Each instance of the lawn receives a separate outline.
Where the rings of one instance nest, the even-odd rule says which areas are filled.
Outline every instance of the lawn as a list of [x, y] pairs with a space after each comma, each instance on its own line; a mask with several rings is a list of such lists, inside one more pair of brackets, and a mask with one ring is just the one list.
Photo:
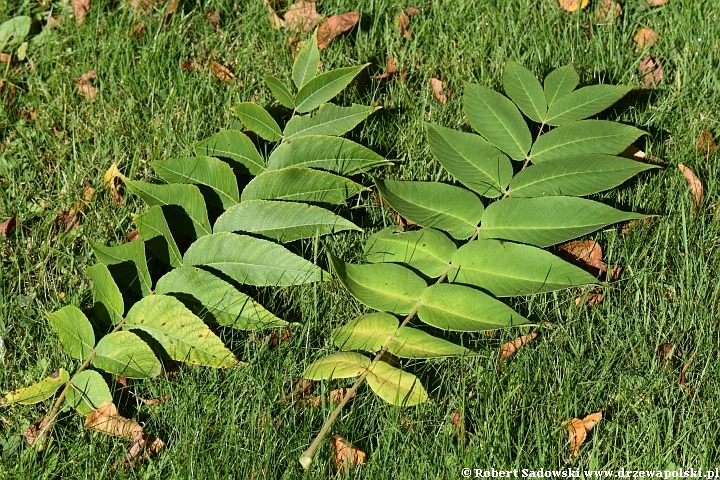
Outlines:
[[[382, 106], [349, 137], [398, 162], [384, 173], [390, 179], [443, 180], [448, 178], [427, 147], [425, 121], [458, 129], [465, 125], [462, 109], [463, 83], [474, 82], [502, 91], [501, 75], [506, 59], [516, 60], [540, 76], [571, 62], [585, 85], [611, 83], [639, 87], [602, 116], [637, 126], [649, 133], [635, 144], [669, 165], [644, 174], [597, 199], [621, 208], [659, 216], [623, 235], [615, 225], [592, 235], [602, 244], [608, 263], [623, 266], [619, 280], [604, 287], [605, 298], [597, 307], [575, 306], [578, 290], [533, 296], [517, 305], [541, 326], [461, 337], [480, 357], [409, 363], [411, 370], [424, 380], [433, 401], [412, 409], [389, 406], [363, 386], [331, 429], [369, 454], [366, 463], [350, 473], [357, 478], [460, 478], [461, 467], [507, 469], [572, 468], [645, 470], [672, 467], [714, 469], [720, 462], [717, 420], [720, 414], [717, 350], [720, 343], [720, 225], [718, 183], [720, 156], [699, 152], [694, 143], [704, 129], [720, 136], [720, 22], [711, 2], [675, 0], [651, 9], [645, 0], [626, 0], [618, 24], [597, 21], [595, 0], [585, 10], [569, 15], [553, 0], [469, 1], [424, 0], [414, 4], [377, 0], [367, 2], [319, 1], [318, 10], [327, 16], [357, 9], [362, 16], [357, 27], [337, 38], [320, 54], [326, 69], [371, 63], [336, 102]], [[0, 66], [5, 86], [0, 93], [0, 222], [16, 215], [18, 228], [0, 244], [0, 388], [3, 392], [35, 382], [62, 366], [72, 371], [73, 362], [62, 350], [44, 315], [63, 306], [92, 307], [91, 284], [84, 270], [95, 263], [90, 243], [119, 244], [134, 229], [132, 216], [146, 207], [127, 191], [122, 206], [104, 189], [103, 174], [114, 162], [129, 179], [153, 179], [152, 160], [192, 155], [192, 144], [237, 123], [229, 108], [247, 100], [272, 108], [274, 101], [262, 78], [269, 74], [289, 82], [293, 60], [285, 31], [273, 29], [262, 0], [184, 2], [167, 18], [163, 6], [140, 13], [123, 2], [96, 0], [79, 28], [62, 2], [12, 2], [0, 4], [0, 21], [21, 14], [39, 18], [51, 9], [62, 24], [47, 31], [41, 43], [31, 43], [26, 61]], [[332, 410], [329, 404], [314, 409], [280, 401], [310, 362], [336, 350], [329, 339], [332, 330], [367, 310], [334, 281], [264, 293], [263, 301], [277, 314], [300, 324], [277, 347], [238, 331], [220, 331], [222, 339], [247, 366], [228, 370], [183, 366], [177, 375], [135, 383], [134, 390], [143, 398], [172, 397], [157, 407], [135, 402], [127, 409], [168, 444], [158, 455], [134, 469], [114, 469], [129, 443], [84, 429], [79, 415], [64, 409], [47, 451], [37, 454], [19, 434], [52, 405], [0, 407], [0, 478], [323, 478], [336, 476], [329, 441], [324, 442], [311, 469], [304, 473], [297, 461]], [[367, 229], [322, 240], [320, 245], [349, 261], [360, 261], [366, 236], [395, 220], [366, 193], [340, 211]], [[604, 415], [576, 456], [571, 456], [563, 421], [602, 410]], [[57, 215], [75, 206], [89, 183], [98, 195], [83, 205], [77, 229], [58, 228]], [[497, 370], [499, 345], [530, 331], [540, 335]], [[660, 60], [665, 76], [655, 88], [645, 89], [639, 63], [648, 54]], [[698, 209], [677, 163], [689, 166], [704, 183], [706, 197]], [[213, 59], [234, 72], [233, 81], [221, 82], [208, 68], [182, 69], [187, 61]], [[92, 69], [97, 73], [95, 102], [80, 95], [75, 80]], [[393, 20], [408, 5], [422, 12], [411, 17], [412, 38], [403, 38]], [[631, 39], [640, 26], [659, 33], [657, 44], [640, 50]], [[395, 57], [400, 73], [386, 82], [371, 77], [383, 72], [388, 57]], [[429, 85], [431, 76], [444, 81], [447, 104], [437, 102]], [[657, 351], [665, 343], [675, 344], [676, 360], [663, 361]], [[694, 399], [679, 384], [680, 369], [694, 355], [685, 375]], [[452, 417], [462, 411], [466, 433], [458, 438]], [[317, 385], [320, 392], [352, 384], [335, 380]], [[217, 30], [205, 17], [216, 9], [220, 16]], [[133, 31], [138, 22], [145, 22], [144, 34]]]

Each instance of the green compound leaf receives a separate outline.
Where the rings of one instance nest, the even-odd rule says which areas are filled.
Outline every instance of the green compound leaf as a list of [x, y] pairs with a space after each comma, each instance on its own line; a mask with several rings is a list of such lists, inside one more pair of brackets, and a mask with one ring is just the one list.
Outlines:
[[73, 377], [65, 398], [66, 403], [76, 410], [80, 415], [86, 416], [92, 413], [101, 405], [106, 402], [111, 402], [113, 398], [106, 382], [103, 378], [101, 374], [93, 370], [84, 370]]
[[468, 83], [465, 87], [464, 100], [464, 109], [471, 126], [491, 143], [515, 160], [522, 160], [526, 158], [527, 153], [530, 149], [532, 142], [530, 131], [518, 108], [507, 98], [501, 94], [483, 86]]
[[344, 177], [322, 171], [305, 168], [290, 167], [282, 169], [264, 172], [253, 179], [244, 189], [241, 196], [243, 202], [250, 200], [267, 199], [335, 204], [341, 204], [348, 198], [364, 190], [364, 187]]
[[435, 358], [439, 358], [451, 356], [460, 356], [473, 353], [466, 348], [437, 337], [418, 329], [409, 327], [400, 327], [395, 333], [394, 337], [390, 342], [388, 349], [394, 355], [401, 358], [416, 358], [420, 359]]
[[57, 390], [68, 382], [70, 378], [69, 373], [65, 370], [61, 368], [50, 375], [41, 381], [30, 386], [12, 391], [5, 394], [0, 400], [0, 404], [5, 405], [19, 404], [24, 405], [29, 405], [39, 403], [53, 396]]
[[232, 112], [239, 117], [247, 129], [255, 133], [262, 138], [272, 142], [282, 139], [282, 132], [278, 124], [268, 112], [262, 107], [256, 104], [248, 102], [244, 102], [230, 109]]
[[634, 127], [615, 122], [600, 120], [582, 120], [552, 130], [540, 136], [533, 146], [530, 157], [533, 163], [539, 163], [543, 161], [580, 155], [595, 154], [607, 154], [614, 155], [620, 153], [645, 132]]
[[484, 215], [483, 222], [478, 234], [479, 239], [496, 238], [545, 247], [561, 243], [597, 230], [611, 224], [629, 220], [646, 218], [648, 216], [631, 212], [625, 212], [595, 201], [575, 197], [552, 196], [535, 198], [509, 198], [498, 201], [489, 206]]
[[169, 183], [198, 185], [208, 190], [205, 196], [208, 204], [219, 206], [226, 209], [240, 202], [238, 186], [233, 170], [228, 164], [216, 158], [204, 156], [186, 158], [177, 158], [152, 162], [152, 166], [160, 178]]
[[411, 270], [402, 266], [393, 264], [373, 264], [357, 265], [346, 263], [329, 253], [330, 261], [339, 280], [352, 296], [365, 305], [377, 310], [401, 314], [408, 314], [414, 309], [423, 291], [427, 286], [426, 282]]
[[370, 236], [365, 246], [366, 260], [371, 263], [400, 263], [408, 266], [431, 278], [437, 278], [445, 272], [456, 249], [454, 242], [441, 232], [433, 229], [424, 229], [412, 231], [403, 231], [402, 227], [394, 226], [382, 230]]
[[191, 308], [199, 304], [201, 308], [192, 309], [206, 321], [243, 330], [256, 330], [286, 326], [287, 322], [277, 317], [247, 295], [239, 291], [229, 283], [221, 279], [209, 272], [195, 267], [182, 267], [171, 271], [161, 277], [157, 284], [155, 294], [170, 295], [178, 298]]
[[62, 346], [66, 353], [72, 357], [77, 359], [83, 361], [91, 354], [95, 343], [95, 338], [93, 328], [86, 316], [75, 306], [69, 305], [47, 315], [50, 324], [58, 334]]
[[531, 166], [518, 173], [510, 182], [509, 195], [514, 198], [527, 197], [556, 196], [560, 195], [571, 196], [584, 196], [593, 194], [616, 187], [642, 171], [659, 167], [615, 156], [598, 154], [588, 154], [550, 160]]
[[564, 289], [576, 286], [598, 283], [596, 278], [586, 271], [559, 258], [544, 250], [532, 246], [494, 240], [478, 240], [460, 247], [452, 259], [453, 267], [448, 277], [448, 281], [479, 287], [498, 297], [519, 296]]
[[264, 78], [266, 84], [275, 98], [276, 98], [281, 105], [290, 109], [294, 109], [295, 106], [294, 101], [294, 96], [283, 82], [274, 76], [266, 75]]
[[143, 240], [136, 240], [135, 241], [111, 247], [95, 244], [91, 245], [94, 253], [100, 263], [106, 265], [113, 274], [113, 278], [117, 278], [125, 283], [134, 291], [144, 296], [150, 293], [152, 284], [145, 255], [145, 245]]
[[526, 324], [528, 320], [500, 301], [474, 288], [455, 284], [437, 284], [430, 287], [424, 291], [421, 297], [421, 306], [418, 312], [419, 318], [426, 324], [445, 330], [468, 332], [491, 330]]
[[564, 96], [553, 103], [548, 110], [545, 119], [545, 123], [555, 126], [562, 125], [589, 117], [598, 113], [606, 109], [616, 102], [630, 91], [633, 87], [612, 85], [594, 85], [581, 88], [570, 93]]
[[300, 89], [316, 76], [319, 64], [320, 57], [317, 42], [317, 29], [311, 38], [306, 42], [298, 53], [293, 65], [292, 74], [293, 80], [297, 88]]
[[358, 377], [370, 366], [370, 359], [358, 353], [346, 352], [341, 352], [330, 355], [312, 363], [303, 373], [303, 377], [312, 380], [328, 380]]
[[88, 268], [86, 272], [93, 282], [93, 301], [95, 313], [103, 322], [113, 324], [118, 324], [122, 319], [124, 311], [124, 301], [122, 295], [109, 270], [104, 264], [100, 263]]
[[196, 144], [194, 148], [196, 155], [201, 156], [208, 156], [220, 158], [229, 162], [235, 172], [242, 174], [247, 174], [256, 175], [265, 170], [265, 164], [263, 159], [258, 152], [253, 143], [244, 133], [236, 130], [228, 130], [216, 134], [207, 139]]
[[238, 362], [233, 355], [224, 345], [220, 339], [196, 316], [174, 297], [162, 295], [153, 295], [144, 298], [135, 304], [128, 313], [124, 330], [139, 330], [148, 334], [158, 342], [172, 360], [219, 368], [235, 366]]
[[490, 198], [494, 198], [500, 196], [512, 178], [513, 174], [513, 167], [508, 157], [478, 135], [462, 132], [431, 124], [427, 124], [428, 130], [428, 140], [431, 151], [444, 168], [458, 181], [467, 187], [481, 195]]
[[[392, 164], [371, 150], [347, 139], [339, 137], [320, 135], [311, 135], [297, 138], [291, 141], [281, 144], [271, 155], [268, 161], [268, 170], [276, 170], [288, 167], [301, 167], [322, 169], [342, 175], [352, 175], [364, 172], [381, 165], [387, 165]], [[325, 110], [327, 106], [320, 110]]]
[[368, 385], [380, 398], [391, 404], [401, 406], [414, 406], [427, 401], [428, 396], [418, 377], [391, 366], [385, 362], [379, 361], [372, 367], [370, 372], [366, 378]]
[[163, 262], [174, 267], [179, 267], [182, 263], [182, 257], [177, 245], [168, 225], [163, 211], [161, 206], [157, 205], [150, 207], [146, 213], [135, 216], [134, 221], [139, 234], [153, 254]]
[[577, 86], [579, 82], [579, 76], [572, 65], [567, 65], [554, 70], [548, 74], [544, 81], [544, 91], [547, 105], [552, 106], [558, 100], [571, 93]]
[[372, 352], [379, 351], [387, 341], [398, 329], [398, 319], [394, 316], [385, 312], [377, 312], [369, 314], [363, 315], [351, 321], [335, 330], [333, 334], [333, 341], [337, 347], [343, 350], [354, 350]]
[[199, 266], [203, 265], [222, 272], [239, 283], [260, 286], [287, 286], [322, 281], [324, 271], [301, 257], [291, 252], [282, 246], [270, 241], [247, 236], [224, 232], [204, 237], [193, 243], [185, 253], [184, 264], [188, 266]]
[[93, 365], [99, 369], [115, 375], [131, 378], [150, 378], [159, 375], [162, 370], [162, 366], [149, 346], [135, 334], [129, 331], [118, 331], [104, 336], [98, 343], [96, 347], [96, 354], [92, 361]]
[[369, 64], [365, 64], [357, 67], [349, 67], [336, 69], [322, 74], [311, 79], [300, 88], [295, 99], [296, 111], [300, 113], [306, 113], [321, 105], [329, 101], [339, 93]]
[[193, 185], [177, 184], [158, 185], [139, 181], [126, 181], [126, 185], [132, 193], [139, 196], [150, 206], [167, 206], [163, 210], [166, 214], [166, 220], [172, 228], [190, 237], [199, 237], [212, 233], [209, 221], [204, 197], [197, 186]]
[[331, 103], [327, 103], [320, 106], [319, 110], [313, 115], [295, 116], [288, 121], [283, 132], [286, 141], [309, 135], [318, 135], [339, 136], [348, 132], [364, 120], [371, 114], [381, 107], [377, 107], [360, 105], [353, 105], [349, 107], [340, 107]]
[[529, 70], [518, 63], [513, 61], [507, 61], [503, 75], [503, 83], [505, 91], [508, 96], [520, 109], [527, 117], [536, 122], [541, 123], [545, 117], [547, 110], [547, 106], [545, 94], [542, 86], [533, 73]]
[[421, 226], [435, 228], [449, 233], [455, 239], [466, 239], [473, 235], [479, 222], [482, 218], [484, 208], [480, 199], [473, 193], [463, 188], [436, 182], [402, 181], [375, 179], [375, 183], [380, 194], [390, 207], [405, 218]]
[[214, 226], [214, 233], [225, 232], [242, 232], [255, 234], [284, 243], [296, 240], [334, 233], [345, 230], [362, 230], [353, 223], [325, 209], [315, 206], [300, 203], [264, 200], [248, 200], [229, 209], [218, 218]]

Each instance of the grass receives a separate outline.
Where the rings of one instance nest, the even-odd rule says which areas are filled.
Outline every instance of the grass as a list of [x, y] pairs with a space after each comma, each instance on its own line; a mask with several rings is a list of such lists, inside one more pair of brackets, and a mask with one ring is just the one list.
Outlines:
[[[501, 90], [501, 73], [505, 58], [515, 59], [541, 75], [572, 61], [586, 85], [600, 82], [642, 85], [638, 62], [647, 52], [661, 59], [666, 77], [656, 89], [635, 91], [608, 115], [647, 130], [644, 150], [671, 163], [669, 168], [648, 174], [601, 198], [624, 208], [661, 215], [657, 220], [622, 237], [615, 226], [597, 234], [610, 263], [624, 266], [620, 281], [606, 288], [605, 302], [594, 308], [575, 308], [575, 291], [536, 296], [522, 304], [541, 322], [555, 323], [497, 372], [498, 345], [530, 329], [463, 337], [480, 358], [417, 363], [409, 368], [424, 379], [435, 402], [412, 409], [390, 407], [363, 388], [332, 428], [370, 454], [367, 464], [351, 473], [358, 478], [459, 478], [461, 467], [507, 469], [580, 467], [602, 469], [715, 468], [720, 460], [717, 421], [720, 411], [718, 348], [719, 274], [718, 156], [706, 158], [693, 145], [703, 128], [720, 135], [716, 109], [720, 101], [720, 22], [707, 2], [674, 0], [659, 8], [648, 8], [644, 0], [624, 1], [624, 15], [617, 26], [594, 24], [595, 3], [577, 15], [566, 14], [551, 0], [418, 2], [422, 15], [412, 17], [412, 40], [402, 39], [392, 20], [408, 4], [377, 0], [372, 2], [322, 1], [318, 9], [328, 15], [358, 8], [363, 15], [359, 27], [334, 41], [322, 54], [326, 69], [372, 62], [368, 70], [339, 100], [385, 107], [353, 133], [354, 138], [400, 163], [387, 173], [394, 178], [437, 180], [446, 178], [426, 147], [424, 120], [458, 128], [464, 124], [461, 101], [463, 81], [477, 82]], [[117, 244], [133, 229], [131, 214], [144, 208], [132, 195], [119, 207], [103, 189], [102, 174], [114, 161], [128, 178], [149, 178], [151, 160], [190, 155], [192, 143], [235, 123], [228, 108], [242, 101], [273, 102], [261, 79], [267, 73], [289, 81], [292, 62], [284, 31], [271, 30], [263, 2], [187, 2], [168, 20], [158, 11], [143, 16], [116, 2], [96, 1], [79, 29], [59, 2], [42, 7], [28, 1], [0, 4], [0, 19], [52, 10], [65, 23], [49, 32], [42, 45], [31, 44], [26, 62], [10, 67], [4, 80], [15, 85], [15, 93], [0, 92], [0, 220], [16, 214], [20, 224], [11, 238], [0, 244], [0, 336], [3, 342], [0, 388], [4, 391], [37, 381], [61, 366], [72, 367], [43, 315], [69, 303], [88, 308], [90, 284], [83, 271], [94, 262], [89, 243]], [[111, 468], [127, 448], [128, 443], [84, 430], [78, 416], [64, 410], [50, 448], [39, 456], [18, 435], [50, 406], [0, 408], [0, 478], [318, 478], [336, 475], [328, 442], [324, 443], [311, 470], [304, 474], [296, 461], [330, 413], [330, 406], [308, 410], [278, 401], [309, 362], [331, 351], [330, 332], [364, 310], [334, 284], [290, 289], [266, 300], [275, 313], [303, 322], [290, 339], [274, 349], [249, 340], [244, 332], [223, 331], [223, 338], [248, 366], [227, 372], [186, 366], [175, 377], [138, 383], [136, 390], [145, 397], [173, 394], [162, 406], [133, 405], [129, 410], [168, 443], [161, 455], [131, 471]], [[575, 459], [570, 456], [562, 421], [604, 409], [605, 415]], [[98, 198], [85, 208], [80, 228], [63, 234], [54, 225], [56, 215], [82, 198], [84, 178], [98, 190]], [[182, 71], [181, 66], [187, 58], [214, 58], [236, 73], [232, 84], [221, 83], [208, 71]], [[348, 260], [359, 260], [364, 234], [349, 234], [325, 242], [328, 247]], [[705, 183], [705, 203], [697, 213], [677, 162], [690, 166]], [[96, 69], [100, 91], [94, 104], [78, 95], [73, 79]], [[631, 37], [641, 25], [658, 31], [661, 40], [646, 52], [634, 50]], [[408, 78], [382, 83], [369, 77], [380, 72], [391, 55]], [[678, 361], [668, 367], [657, 358], [658, 346], [673, 341], [682, 352]], [[446, 106], [435, 102], [427, 82], [432, 76], [442, 79], [451, 95]], [[696, 356], [687, 372], [688, 384], [698, 393], [694, 402], [678, 385], [679, 370], [694, 352]], [[365, 196], [360, 204], [376, 224], [393, 220]], [[459, 442], [450, 418], [460, 408], [466, 420], [467, 440]], [[221, 26], [216, 32], [204, 16], [219, 8]], [[141, 20], [148, 26], [145, 35], [136, 39], [131, 29]], [[325, 390], [348, 384], [338, 382], [317, 387]]]

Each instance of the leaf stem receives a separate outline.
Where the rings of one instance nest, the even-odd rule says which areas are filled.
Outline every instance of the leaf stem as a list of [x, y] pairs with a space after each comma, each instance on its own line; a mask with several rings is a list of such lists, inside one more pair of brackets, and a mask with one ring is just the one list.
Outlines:
[[[535, 142], [537, 142], [537, 141], [541, 135], [544, 127], [545, 126], [545, 122], [543, 121], [540, 126], [538, 133], [536, 137]], [[530, 157], [529, 155], [526, 159], [521, 171], [525, 169], [528, 165], [530, 162]]]

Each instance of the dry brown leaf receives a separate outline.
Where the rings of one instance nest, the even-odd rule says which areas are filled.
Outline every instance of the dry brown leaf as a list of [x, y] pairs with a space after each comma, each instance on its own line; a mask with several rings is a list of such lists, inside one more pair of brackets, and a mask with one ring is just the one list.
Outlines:
[[88, 184], [87, 183], [84, 187], [83, 192], [83, 200], [87, 203], [91, 202], [95, 199], [96, 195], [96, 191], [93, 187]]
[[575, 305], [578, 307], [584, 303], [590, 306], [597, 306], [602, 302], [604, 298], [604, 294], [600, 293], [591, 292], [586, 294], [576, 297], [575, 301]]
[[114, 466], [115, 468], [128, 466], [133, 467], [152, 456], [156, 454], [164, 447], [165, 443], [158, 437], [141, 432], [136, 438], [135, 436], [133, 443], [129, 449], [126, 457], [121, 462], [116, 462]]
[[611, 23], [615, 21], [619, 20], [622, 15], [622, 9], [621, 5], [617, 2], [612, 0], [601, 0], [596, 10], [596, 17], [599, 22], [606, 23]]
[[285, 28], [290, 31], [299, 32], [308, 32], [312, 30], [323, 20], [323, 16], [317, 13], [315, 2], [302, 0], [290, 6], [284, 16]]
[[410, 20], [407, 14], [403, 12], [400, 12], [395, 19], [395, 24], [398, 29], [400, 33], [406, 40], [410, 40], [412, 37], [410, 26]]
[[688, 369], [691, 363], [693, 362], [696, 352], [694, 352], [686, 363], [683, 367], [679, 376], [679, 381], [681, 388], [692, 398], [690, 399], [695, 399], [696, 395], [695, 391], [691, 387], [687, 386], [686, 382], [686, 378], [685, 376]]
[[166, 10], [165, 15], [168, 16], [173, 14], [177, 9], [179, 5], [179, 0], [171, 0], [170, 4], [169, 5]]
[[11, 57], [9, 54], [0, 52], [0, 63], [10, 63]]
[[651, 6], [661, 6], [665, 4], [667, 0], [647, 0], [647, 3]]
[[583, 240], [570, 242], [560, 247], [558, 254], [565, 259], [587, 270], [595, 276], [598, 276], [607, 271], [608, 265], [602, 261], [602, 247], [594, 240]]
[[694, 202], [696, 207], [700, 207], [702, 203], [704, 192], [703, 186], [701, 181], [691, 169], [682, 164], [678, 164], [678, 167], [683, 174], [693, 196]]
[[55, 219], [55, 225], [61, 232], [66, 233], [76, 230], [80, 225], [80, 217], [81, 213], [77, 207], [75, 206], [69, 209], [69, 211], [64, 210], [58, 213]]
[[138, 38], [143, 36], [145, 34], [147, 26], [145, 22], [139, 22], [132, 27], [133, 35]]
[[582, 420], [576, 418], [563, 422], [563, 426], [568, 430], [568, 440], [571, 446], [573, 456], [577, 456], [579, 453], [579, 448], [586, 439], [588, 433], [602, 418], [602, 409], [601, 411], [587, 416]]
[[367, 457], [366, 453], [358, 449], [343, 437], [338, 435], [332, 437], [333, 460], [338, 470], [339, 475], [344, 476], [350, 468], [352, 468], [365, 462]]
[[583, 419], [583, 423], [585, 428], [588, 432], [598, 423], [602, 420], [602, 410], [598, 412], [591, 414], [587, 416]]
[[99, 406], [96, 410], [88, 415], [85, 420], [84, 425], [86, 428], [94, 430], [110, 435], [133, 440], [142, 434], [142, 427], [134, 420], [120, 416], [113, 402], [105, 402]]
[[212, 26], [214, 30], [217, 30], [219, 26], [220, 17], [220, 13], [219, 9], [214, 11], [206, 14], [206, 18], [208, 21]]
[[38, 437], [40, 433], [47, 425], [47, 421], [46, 417], [41, 417], [31, 424], [22, 434], [23, 436], [30, 446], [34, 444]]
[[96, 70], [92, 70], [73, 80], [78, 86], [78, 91], [87, 101], [94, 102], [96, 97], [99, 90], [90, 83], [97, 78]]
[[[330, 394], [326, 399], [326, 404], [336, 403], [340, 403], [350, 390], [350, 388], [342, 388], [338, 389], [332, 390]], [[319, 408], [322, 404], [322, 397], [318, 396], [312, 396], [300, 400], [300, 405], [307, 408]], [[356, 391], [353, 391], [350, 395], [348, 401], [356, 396]]]
[[622, 157], [627, 158], [634, 160], [643, 160], [649, 163], [655, 164], [668, 167], [669, 163], [657, 157], [652, 155], [648, 155], [643, 151], [634, 145], [631, 145], [622, 152], [617, 155]]
[[349, 399], [355, 398], [356, 394], [356, 390], [349, 394], [351, 389], [349, 388], [341, 388], [337, 389], [331, 391], [329, 399], [333, 403], [340, 403], [344, 399], [346, 395], [350, 394], [349, 395]]
[[577, 8], [584, 9], [589, 4], [589, 0], [558, 0], [560, 6], [565, 10], [569, 12], [573, 12], [579, 9]]
[[109, 169], [104, 173], [103, 177], [105, 188], [110, 191], [116, 204], [120, 205], [124, 203], [124, 199], [120, 191], [120, 188], [124, 182], [121, 174], [118, 169], [117, 165], [114, 162]]
[[90, 0], [71, 0], [72, 5], [73, 9], [73, 14], [76, 20], [77, 25], [80, 26], [84, 21], [86, 15], [90, 9]]
[[645, 88], [652, 88], [660, 83], [664, 75], [664, 72], [659, 60], [655, 57], [649, 56], [641, 60], [639, 68], [641, 73], [643, 74]]
[[355, 11], [351, 11], [338, 15], [331, 16], [324, 22], [320, 26], [317, 33], [318, 49], [325, 49], [333, 39], [339, 35], [353, 28], [357, 23], [359, 19], [359, 12]]
[[228, 83], [232, 81], [235, 75], [229, 69], [218, 62], [214, 60], [209, 60], [208, 64], [209, 64], [213, 74], [218, 80]]
[[404, 11], [405, 14], [410, 15], [419, 15], [421, 14], [421, 10], [419, 8], [415, 7], [407, 7]]
[[372, 77], [372, 78], [381, 80], [384, 79], [390, 79], [396, 72], [397, 74], [396, 62], [394, 57], [388, 57], [386, 61], [386, 68], [384, 73]]
[[48, 17], [45, 28], [50, 29], [58, 27], [62, 25], [63, 23], [63, 19], [54, 17], [51, 12]]
[[285, 391], [285, 392], [280, 399], [280, 403], [284, 404], [293, 402], [295, 400], [302, 399], [308, 395], [312, 392], [314, 388], [314, 384], [312, 381], [302, 378], [296, 381], [291, 388]]
[[128, 242], [132, 242], [139, 239], [139, 232], [136, 230], [134, 230], [129, 233], [128, 233], [126, 237]]
[[648, 28], [639, 28], [633, 37], [633, 40], [639, 48], [646, 48], [650, 47], [656, 43], [660, 36], [654, 31]]
[[146, 399], [137, 395], [135, 395], [136, 398], [143, 403], [148, 406], [156, 406], [161, 404], [168, 400], [171, 396], [171, 394], [167, 394], [157, 398]]
[[148, 14], [156, 8], [157, 8], [157, 0], [129, 0], [128, 5], [132, 8], [138, 13], [143, 14]]
[[530, 342], [535, 339], [539, 335], [535, 332], [531, 333], [533, 334], [521, 336], [513, 340], [502, 345], [500, 349], [498, 361], [498, 365], [517, 352], [517, 350]]
[[272, 26], [276, 29], [282, 29], [285, 25], [285, 21], [278, 16], [276, 11], [271, 4], [269, 0], [264, 0], [264, 1], [268, 8], [270, 15], [270, 19]]
[[701, 152], [708, 156], [712, 155], [717, 152], [718, 148], [717, 144], [712, 135], [708, 130], [703, 130], [696, 142], [696, 149]]
[[664, 343], [659, 345], [657, 353], [658, 358], [661, 363], [669, 364], [673, 364], [680, 361], [683, 355], [682, 348], [678, 347], [674, 343]]
[[11, 235], [16, 226], [17, 222], [16, 216], [13, 216], [8, 219], [0, 223], [0, 240], [4, 240]]
[[433, 76], [430, 80], [430, 87], [432, 88], [433, 94], [436, 100], [440, 103], [444, 105], [447, 101], [447, 97], [443, 90], [443, 82]]

